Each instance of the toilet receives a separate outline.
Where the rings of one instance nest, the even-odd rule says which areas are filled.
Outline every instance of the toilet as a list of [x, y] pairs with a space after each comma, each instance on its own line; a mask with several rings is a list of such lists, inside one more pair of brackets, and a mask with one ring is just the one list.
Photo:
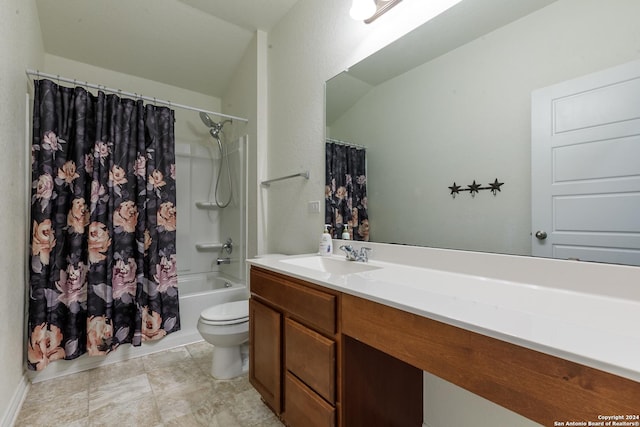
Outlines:
[[204, 340], [214, 345], [211, 375], [218, 379], [231, 379], [248, 371], [248, 354], [249, 318], [249, 300], [243, 300], [212, 306], [202, 311], [199, 318], [197, 328]]

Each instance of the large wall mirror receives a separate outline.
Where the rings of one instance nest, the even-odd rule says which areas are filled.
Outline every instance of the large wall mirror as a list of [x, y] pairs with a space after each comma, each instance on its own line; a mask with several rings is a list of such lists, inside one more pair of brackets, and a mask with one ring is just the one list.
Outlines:
[[[393, 43], [328, 81], [326, 85], [326, 137], [367, 146], [368, 202], [371, 241], [532, 256], [532, 206], [531, 135], [532, 123], [531, 95], [535, 90], [640, 59], [640, 3], [636, 0], [463, 0], [457, 5]], [[450, 188], [455, 184], [464, 190], [474, 183], [487, 187], [497, 179], [502, 184], [499, 191], [459, 192], [454, 198]], [[635, 232], [640, 237], [640, 216], [639, 212], [635, 217], [638, 222]]]

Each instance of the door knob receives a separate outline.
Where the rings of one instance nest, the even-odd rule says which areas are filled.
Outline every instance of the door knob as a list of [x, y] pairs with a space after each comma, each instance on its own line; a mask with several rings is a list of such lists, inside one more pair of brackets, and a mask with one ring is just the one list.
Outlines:
[[535, 237], [540, 240], [545, 240], [547, 237], [547, 233], [544, 231], [540, 230], [535, 233]]

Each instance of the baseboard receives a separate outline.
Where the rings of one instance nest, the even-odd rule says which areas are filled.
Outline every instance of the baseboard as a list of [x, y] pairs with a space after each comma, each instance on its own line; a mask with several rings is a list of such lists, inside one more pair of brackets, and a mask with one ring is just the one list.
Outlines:
[[30, 383], [26, 375], [23, 374], [21, 380], [16, 389], [7, 409], [3, 415], [0, 424], [1, 427], [12, 427], [16, 420], [23, 402], [27, 395], [30, 385]]

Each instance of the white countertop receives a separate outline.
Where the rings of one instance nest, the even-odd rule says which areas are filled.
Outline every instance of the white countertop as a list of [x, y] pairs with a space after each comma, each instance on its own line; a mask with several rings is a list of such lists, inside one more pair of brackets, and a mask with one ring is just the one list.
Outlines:
[[[376, 269], [346, 274], [337, 274], [292, 264], [291, 259], [320, 256], [309, 254], [292, 256], [275, 256], [248, 260], [249, 264], [295, 277], [319, 285], [505, 341], [592, 367], [640, 382], [640, 298], [635, 298], [640, 292], [625, 290], [625, 295], [617, 295], [613, 292], [590, 292], [592, 286], [584, 286], [585, 292], [569, 286], [538, 285], [533, 278], [529, 284], [524, 280], [516, 281], [404, 264], [371, 260], [367, 265]], [[343, 256], [333, 255], [331, 261], [346, 262]], [[610, 289], [618, 289], [613, 284]]]

